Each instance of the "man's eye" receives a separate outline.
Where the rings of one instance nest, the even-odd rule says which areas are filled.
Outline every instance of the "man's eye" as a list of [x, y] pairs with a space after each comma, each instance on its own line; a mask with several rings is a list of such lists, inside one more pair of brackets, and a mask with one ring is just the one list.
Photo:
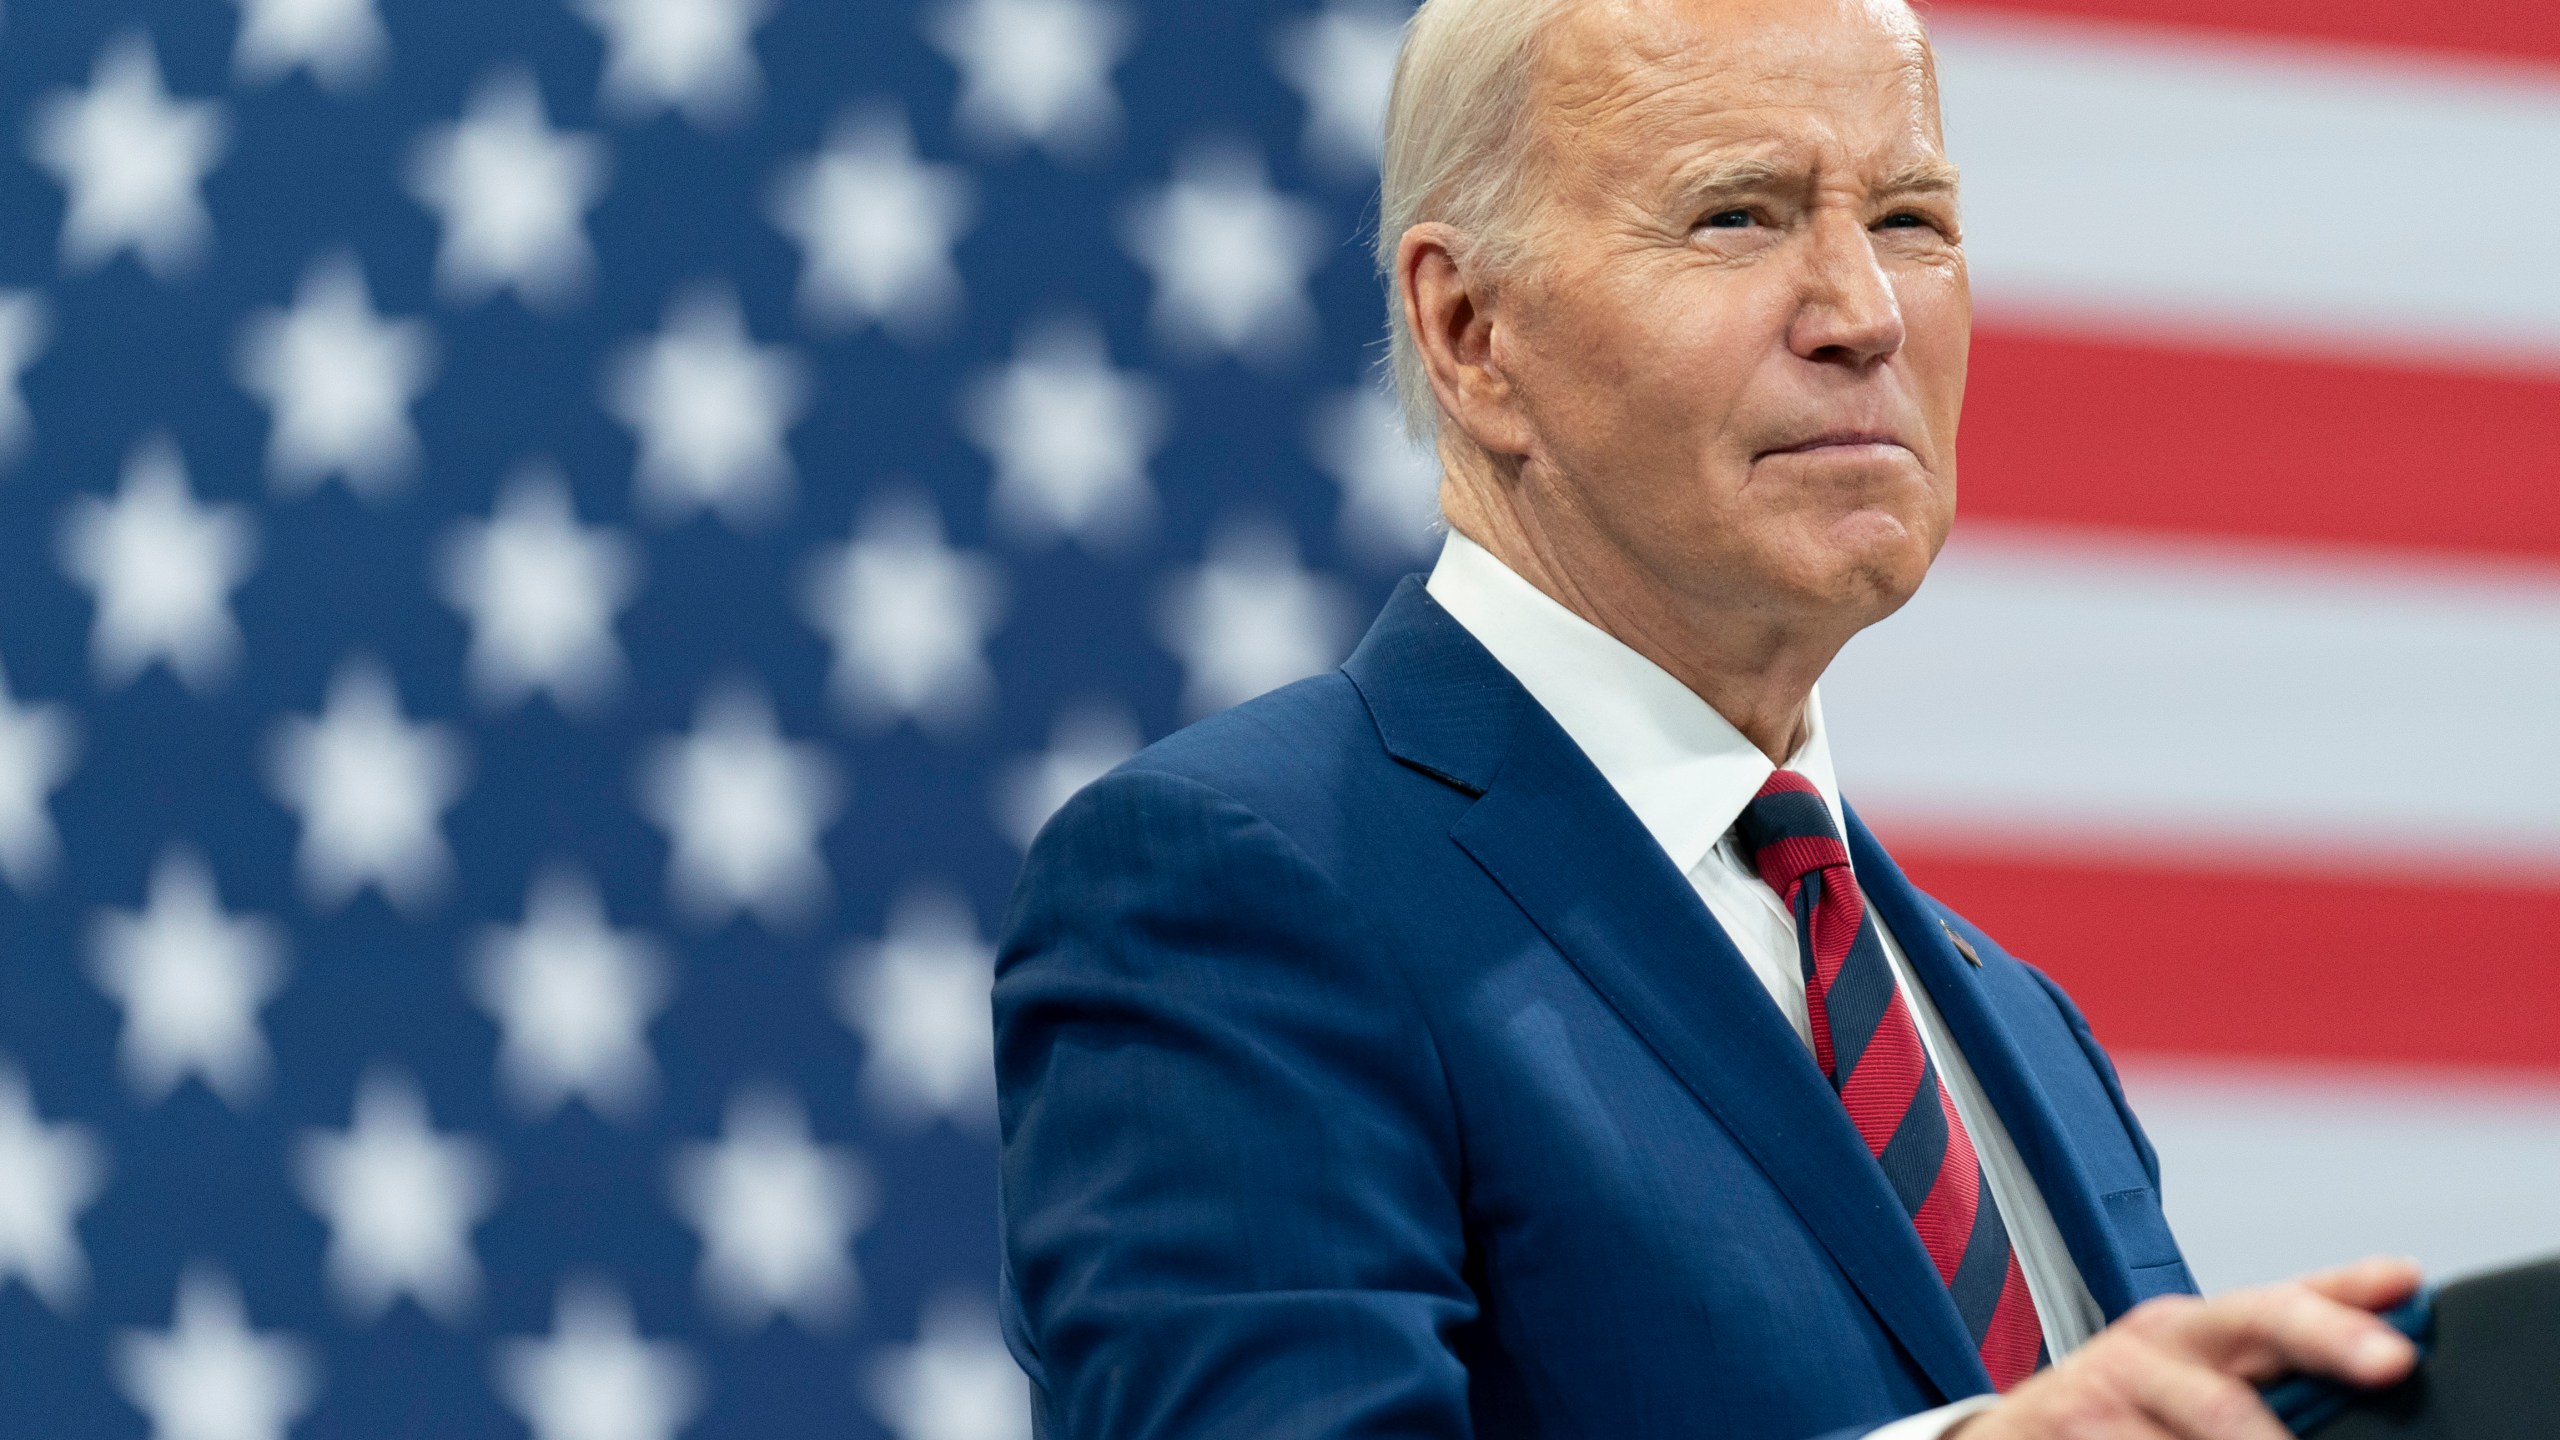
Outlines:
[[1737, 229], [1748, 228], [1755, 222], [1752, 213], [1745, 209], [1734, 209], [1709, 215], [1701, 223], [1702, 228]]
[[1878, 223], [1879, 228], [1927, 228], [1931, 223], [1927, 217], [1915, 212], [1903, 211], [1889, 215]]

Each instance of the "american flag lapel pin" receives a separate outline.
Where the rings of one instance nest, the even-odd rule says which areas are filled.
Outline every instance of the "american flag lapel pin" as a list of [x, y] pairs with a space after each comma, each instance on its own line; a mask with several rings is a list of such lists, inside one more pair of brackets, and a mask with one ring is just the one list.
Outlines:
[[1981, 958], [1973, 946], [1953, 930], [1951, 925], [1942, 919], [1941, 926], [1956, 949], [1970, 965], [1976, 968], [1981, 968], [1982, 964]]

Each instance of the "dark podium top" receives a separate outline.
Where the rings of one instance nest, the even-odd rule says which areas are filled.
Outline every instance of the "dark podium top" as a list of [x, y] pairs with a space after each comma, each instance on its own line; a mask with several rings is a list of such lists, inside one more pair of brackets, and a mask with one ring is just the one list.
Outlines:
[[2552, 1440], [2560, 1435], [2560, 1259], [2450, 1284], [2396, 1323], [2415, 1331], [2425, 1357], [2409, 1381], [2385, 1391], [2329, 1397], [2344, 1402], [2327, 1404], [2311, 1388], [2279, 1387], [2268, 1395], [2299, 1433], [2321, 1440]]

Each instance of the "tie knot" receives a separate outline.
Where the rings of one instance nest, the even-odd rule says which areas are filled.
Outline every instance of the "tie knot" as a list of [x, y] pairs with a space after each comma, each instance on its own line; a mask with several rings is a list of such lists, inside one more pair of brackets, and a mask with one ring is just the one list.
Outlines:
[[1828, 807], [1814, 783], [1797, 773], [1782, 769], [1773, 773], [1734, 825], [1743, 855], [1772, 889], [1790, 897], [1806, 875], [1830, 867], [1846, 867], [1850, 858]]

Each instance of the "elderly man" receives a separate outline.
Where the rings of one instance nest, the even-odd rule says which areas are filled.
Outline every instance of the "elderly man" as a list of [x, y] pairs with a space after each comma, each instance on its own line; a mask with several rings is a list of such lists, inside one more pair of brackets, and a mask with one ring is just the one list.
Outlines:
[[2159, 1207], [2157, 1162], [2089, 1028], [2059, 988], [1907, 881], [1838, 795], [1815, 684], [1844, 642], [1910, 598], [1950, 528], [1970, 310], [1956, 196], [1923, 28], [1901, 0], [1428, 0], [1411, 24], [1389, 122], [1380, 251], [1392, 284], [1398, 378], [1419, 425], [1436, 429], [1451, 536], [1429, 583], [1406, 582], [1343, 671], [1270, 695], [1156, 745], [1071, 802], [1036, 844], [1013, 909], [996, 985], [1009, 1331], [1051, 1437], [1822, 1436], [2271, 1440], [2283, 1433], [2250, 1385], [2294, 1369], [2380, 1384], [2407, 1371], [2412, 1349], [2370, 1314], [2416, 1286], [2408, 1266], [2378, 1261], [2292, 1285], [2201, 1302]]

